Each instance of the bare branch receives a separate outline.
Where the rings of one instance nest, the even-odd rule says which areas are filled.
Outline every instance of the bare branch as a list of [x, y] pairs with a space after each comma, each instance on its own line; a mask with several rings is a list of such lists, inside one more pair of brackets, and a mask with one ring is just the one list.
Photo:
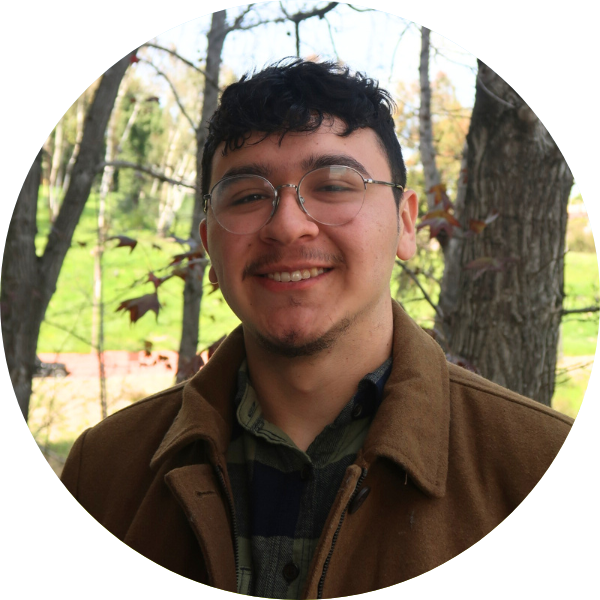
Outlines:
[[151, 42], [147, 42], [141, 47], [146, 47], [158, 49], [171, 55], [179, 60], [199, 73], [206, 77], [206, 73], [200, 68], [192, 62], [184, 57], [174, 50], [168, 48]]
[[391, 82], [395, 60], [396, 54], [401, 41], [402, 41], [404, 35], [412, 25], [409, 21], [405, 26], [404, 30], [401, 33], [394, 48], [392, 55], [392, 59], [390, 67], [390, 74], [387, 82]]
[[600, 312], [600, 306], [596, 305], [577, 309], [563, 309], [560, 311], [563, 316], [568, 314], [585, 313], [591, 313]]
[[358, 8], [353, 5], [349, 4], [347, 6], [353, 10], [357, 12], [368, 12], [373, 11], [376, 9], [368, 8]]
[[329, 35], [333, 50], [336, 57], [336, 61], [338, 61], [339, 63], [340, 58], [336, 48], [335, 41], [333, 35], [331, 24], [327, 17], [324, 17], [325, 22], [327, 23]]
[[313, 17], [318, 17], [321, 19], [323, 19], [325, 15], [336, 7], [340, 3], [336, 2], [330, 2], [325, 6], [319, 9], [315, 9], [311, 11], [307, 12], [298, 12], [293, 15], [289, 15], [282, 9], [282, 10], [288, 19], [295, 23], [299, 23], [302, 21], [309, 19]]
[[430, 305], [434, 310], [440, 319], [443, 319], [443, 314], [441, 310], [433, 301], [429, 295], [425, 290], [419, 281], [416, 275], [412, 269], [402, 261], [396, 260], [395, 262], [407, 273], [419, 288], [423, 294], [425, 299]]
[[146, 167], [135, 163], [124, 161], [112, 161], [100, 163], [97, 168], [98, 172], [102, 171], [105, 167], [110, 166], [116, 169], [125, 168], [130, 168], [149, 175], [164, 182], [189, 188], [194, 190], [197, 188], [193, 183], [182, 180], [175, 179], [167, 176], [163, 173], [157, 171], [150, 167]]
[[171, 90], [174, 96], [176, 102], [180, 110], [184, 116], [188, 121], [194, 131], [197, 131], [197, 126], [191, 118], [185, 109], [173, 84], [170, 80], [168, 76], [149, 60], [148, 59], [140, 58], [139, 61], [145, 63], [149, 65], [155, 70], [157, 74], [165, 79]]

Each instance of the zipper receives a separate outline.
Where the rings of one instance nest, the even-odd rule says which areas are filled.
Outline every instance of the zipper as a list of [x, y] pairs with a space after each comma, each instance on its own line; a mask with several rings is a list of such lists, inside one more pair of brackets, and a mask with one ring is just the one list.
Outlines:
[[364, 467], [355, 487], [354, 491], [342, 513], [336, 530], [333, 536], [331, 546], [328, 554], [324, 563], [323, 570], [318, 586], [317, 599], [322, 599], [322, 597], [325, 580], [326, 575], [336, 542], [347, 512], [348, 508], [358, 492], [360, 487], [366, 476], [368, 469]]
[[223, 471], [221, 466], [217, 464], [216, 469], [222, 489], [223, 489], [226, 496], [231, 518], [233, 533], [233, 538], [234, 554], [236, 578], [236, 589], [239, 576], [238, 572], [239, 568], [239, 559], [238, 536], [237, 524], [233, 500], [229, 492], [229, 490], [225, 482]]

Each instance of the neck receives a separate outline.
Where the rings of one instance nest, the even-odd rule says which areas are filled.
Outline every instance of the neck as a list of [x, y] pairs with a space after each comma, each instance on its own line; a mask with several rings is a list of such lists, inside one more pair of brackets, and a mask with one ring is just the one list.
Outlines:
[[314, 355], [294, 357], [283, 356], [267, 349], [245, 327], [245, 343], [250, 377], [266, 419], [284, 431], [301, 450], [305, 451], [315, 438], [328, 424], [332, 423], [356, 391], [359, 382], [365, 375], [379, 367], [391, 354], [393, 330], [391, 301], [388, 310], [376, 317], [356, 323], [330, 347]]

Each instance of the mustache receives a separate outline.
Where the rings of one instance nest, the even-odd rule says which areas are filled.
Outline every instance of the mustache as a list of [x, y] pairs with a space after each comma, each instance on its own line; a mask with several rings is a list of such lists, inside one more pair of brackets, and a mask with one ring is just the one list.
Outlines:
[[323, 263], [323, 266], [332, 266], [345, 264], [345, 260], [343, 256], [329, 253], [316, 249], [301, 248], [299, 251], [292, 253], [274, 250], [253, 260], [246, 265], [243, 272], [243, 279], [249, 276], [255, 275], [265, 268], [277, 263], [285, 260], [294, 261], [317, 261]]

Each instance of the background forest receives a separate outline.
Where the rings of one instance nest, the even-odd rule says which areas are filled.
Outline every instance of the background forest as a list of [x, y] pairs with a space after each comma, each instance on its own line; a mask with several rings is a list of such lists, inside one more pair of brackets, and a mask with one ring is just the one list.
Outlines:
[[[390, 285], [392, 294], [421, 325], [437, 337], [450, 359], [575, 417], [584, 394], [596, 346], [598, 299], [597, 259], [585, 208], [564, 160], [533, 113], [498, 76], [460, 49], [415, 24], [401, 18], [340, 3], [283, 3], [243, 6], [199, 20], [148, 43], [124, 59], [112, 85], [112, 101], [104, 101], [105, 127], [96, 134], [89, 190], [75, 199], [79, 211], [63, 260], [51, 262], [57, 276], [55, 293], [49, 292], [47, 308], [41, 307], [37, 352], [47, 362], [75, 360], [71, 354], [90, 355], [96, 376], [34, 379], [30, 403], [25, 411], [31, 430], [57, 472], [79, 431], [122, 407], [172, 383], [190, 376], [208, 357], [210, 347], [239, 322], [205, 278], [207, 259], [198, 243], [197, 159], [206, 123], [216, 104], [219, 90], [249, 69], [291, 55], [338, 60], [380, 79], [398, 102], [397, 129], [409, 170], [409, 184], [422, 198], [419, 254], [406, 265], [398, 264]], [[484, 100], [502, 108], [519, 107], [521, 121], [532, 122], [531, 148], [543, 137], [543, 148], [552, 147], [551, 160], [545, 155], [536, 168], [555, 172], [561, 193], [547, 212], [555, 215], [558, 246], [541, 249], [537, 267], [552, 282], [562, 305], [553, 312], [531, 299], [546, 296], [544, 285], [536, 285], [522, 315], [539, 332], [555, 332], [548, 339], [524, 341], [521, 352], [551, 348], [554, 358], [539, 372], [517, 371], [523, 357], [511, 347], [514, 362], [491, 356], [474, 341], [473, 329], [503, 329], [490, 321], [490, 304], [476, 304], [482, 288], [510, 288], [508, 279], [523, 266], [518, 256], [491, 254], [512, 210], [522, 210], [523, 198], [513, 207], [495, 202], [492, 192], [475, 202], [469, 171], [468, 133], [473, 151], [479, 140], [472, 120], [476, 90]], [[47, 139], [37, 161], [35, 254], [44, 260], [78, 172], [86, 124], [99, 94], [102, 78], [74, 103]], [[112, 371], [113, 351], [125, 352], [132, 373]], [[466, 317], [450, 306], [459, 281], [465, 294]], [[365, 52], [351, 48], [358, 29], [369, 42]], [[532, 239], [525, 236], [519, 249], [526, 252]], [[449, 276], [453, 262], [459, 265], [460, 275]], [[550, 202], [539, 188], [528, 192]], [[548, 314], [548, 326], [533, 321]], [[538, 272], [524, 269], [524, 279]]]

